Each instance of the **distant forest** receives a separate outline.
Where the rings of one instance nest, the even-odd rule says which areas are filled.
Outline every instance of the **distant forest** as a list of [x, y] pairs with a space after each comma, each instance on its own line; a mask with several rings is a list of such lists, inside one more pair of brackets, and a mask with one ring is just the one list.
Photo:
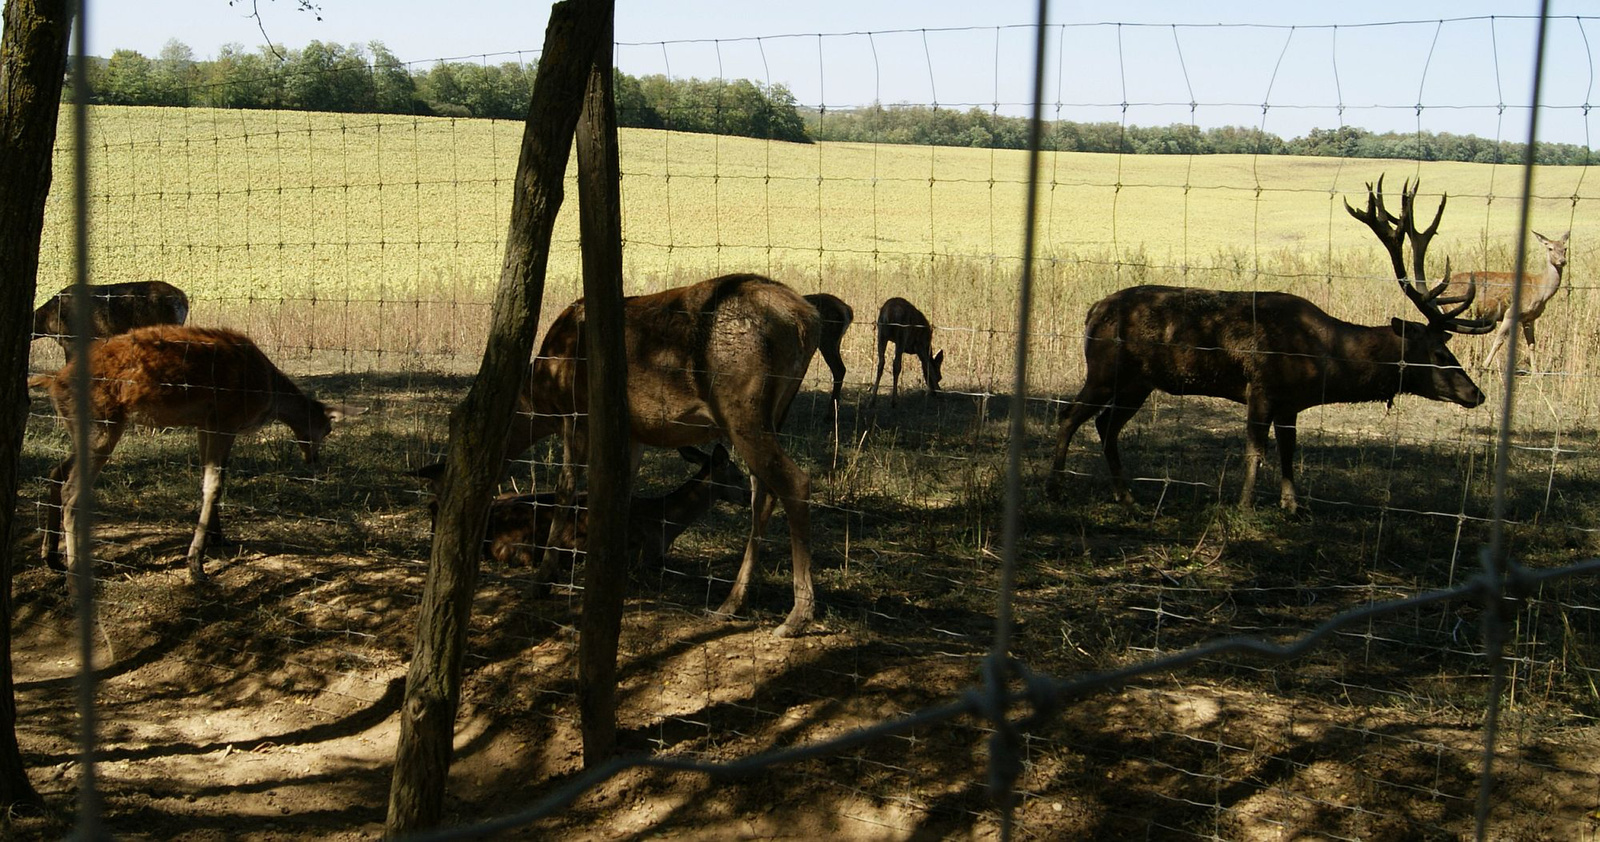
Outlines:
[[[193, 106], [524, 119], [535, 67], [523, 63], [439, 62], [424, 71], [407, 67], [380, 42], [344, 45], [314, 41], [299, 50], [223, 46], [214, 60], [196, 60], [191, 49], [174, 38], [152, 59], [132, 50], [120, 50], [88, 67], [93, 103], [124, 105]], [[626, 127], [660, 128], [807, 143], [819, 140], [1011, 149], [1025, 148], [1028, 121], [975, 107], [964, 110], [916, 105], [876, 105], [847, 109], [802, 108], [784, 85], [735, 80], [634, 76], [617, 71], [615, 89], [619, 124]], [[1049, 150], [1136, 154], [1259, 154], [1509, 163], [1521, 162], [1526, 144], [1445, 133], [1374, 133], [1354, 126], [1312, 130], [1307, 136], [1288, 140], [1252, 127], [1199, 128], [1183, 124], [1154, 127], [1063, 121], [1047, 122], [1043, 142]], [[1582, 145], [1541, 143], [1535, 148], [1540, 164], [1588, 165], [1594, 154]]]

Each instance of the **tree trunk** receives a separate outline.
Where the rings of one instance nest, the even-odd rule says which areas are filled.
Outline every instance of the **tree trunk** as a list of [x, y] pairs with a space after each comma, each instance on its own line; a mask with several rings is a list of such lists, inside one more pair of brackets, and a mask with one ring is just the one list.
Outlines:
[[615, 705], [616, 659], [626, 577], [628, 510], [632, 472], [622, 281], [620, 169], [612, 83], [611, 22], [608, 18], [603, 43], [595, 53], [577, 137], [580, 227], [585, 299], [585, 331], [587, 338], [589, 507], [583, 603], [580, 631], [578, 694], [585, 766], [591, 768], [612, 756], [616, 730]]
[[391, 837], [435, 827], [440, 820], [451, 754], [467, 632], [490, 496], [502, 469], [506, 435], [533, 350], [553, 225], [562, 199], [565, 170], [594, 57], [604, 38], [611, 15], [611, 2], [567, 0], [553, 5], [531, 98], [515, 182], [505, 256], [483, 360], [471, 390], [451, 416], [449, 449], [428, 573], [418, 614], [416, 644], [408, 674], [389, 802], [386, 832]]
[[4, 35], [0, 42], [0, 191], [0, 362], [0, 478], [0, 809], [42, 802], [26, 776], [15, 733], [16, 714], [11, 651], [13, 557], [21, 449], [27, 420], [29, 398], [25, 384], [44, 210], [52, 179], [52, 160], [67, 57], [72, 5], [64, 0], [8, 0], [4, 12]]

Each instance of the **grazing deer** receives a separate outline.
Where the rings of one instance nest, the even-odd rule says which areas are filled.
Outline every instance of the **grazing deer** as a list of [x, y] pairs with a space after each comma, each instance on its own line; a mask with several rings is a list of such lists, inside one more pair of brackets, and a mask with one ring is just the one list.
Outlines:
[[[633, 496], [631, 500], [627, 538], [628, 558], [641, 569], [648, 569], [663, 562], [677, 538], [719, 501], [748, 505], [750, 501], [750, 481], [731, 459], [728, 450], [719, 442], [709, 456], [695, 448], [685, 447], [678, 450], [685, 459], [700, 466], [699, 471], [668, 494], [658, 497]], [[567, 553], [582, 552], [587, 539], [586, 494], [575, 496], [575, 517], [558, 519], [556, 493], [549, 493], [500, 495], [491, 504], [483, 555], [502, 565], [538, 566], [534, 579], [541, 582], [552, 581], [554, 554], [545, 553], [546, 545]], [[437, 496], [443, 465], [430, 465], [414, 473], [429, 480]]]
[[[1536, 232], [1531, 233], [1546, 250], [1546, 263], [1541, 274], [1523, 273], [1519, 322], [1529, 347], [1529, 367], [1532, 368], [1532, 349], [1535, 343], [1535, 323], [1559, 289], [1566, 261], [1570, 231], [1558, 240], [1552, 240]], [[1480, 294], [1473, 315], [1491, 319], [1498, 324], [1491, 346], [1482, 363], [1483, 368], [1494, 360], [1502, 344], [1511, 336], [1512, 324], [1511, 318], [1512, 290], [1517, 275], [1509, 272], [1474, 272], [1465, 276], [1466, 282], [1478, 284]]]
[[[627, 370], [634, 467], [643, 446], [684, 447], [727, 437], [753, 476], [752, 526], [732, 591], [715, 613], [731, 616], [742, 608], [769, 518], [780, 500], [788, 517], [795, 606], [775, 632], [779, 637], [800, 634], [814, 617], [815, 600], [810, 568], [809, 475], [786, 455], [777, 436], [823, 334], [822, 318], [813, 304], [783, 284], [756, 274], [731, 274], [692, 285], [625, 299]], [[507, 440], [506, 457], [515, 458], [534, 442], [561, 432], [567, 464], [557, 487], [558, 500], [573, 499], [578, 462], [586, 452], [588, 399], [586, 351], [583, 343], [584, 307], [581, 299], [556, 316], [533, 362]]]
[[893, 361], [891, 407], [897, 402], [898, 382], [901, 370], [901, 355], [911, 353], [919, 359], [929, 395], [938, 393], [942, 375], [943, 350], [936, 355], [931, 352], [931, 325], [924, 314], [904, 298], [892, 297], [881, 306], [877, 319], [877, 372], [874, 384], [873, 395], [875, 400], [883, 371], [886, 345], [892, 342], [895, 346]]
[[[1409, 186], [1401, 218], [1374, 215], [1376, 232], [1385, 217], [1396, 225], [1379, 236], [1391, 249], [1402, 290], [1428, 321], [1425, 325], [1396, 319], [1387, 325], [1365, 327], [1333, 318], [1305, 298], [1278, 292], [1226, 292], [1162, 286], [1137, 286], [1113, 293], [1090, 307], [1085, 328], [1086, 383], [1073, 402], [1064, 407], [1047, 492], [1059, 498], [1067, 450], [1078, 427], [1094, 416], [1117, 499], [1131, 505], [1117, 444], [1118, 434], [1156, 388], [1173, 395], [1203, 395], [1229, 399], [1247, 406], [1247, 447], [1241, 507], [1251, 507], [1258, 462], [1266, 452], [1269, 425], [1275, 428], [1282, 472], [1280, 506], [1293, 513], [1298, 507], [1292, 471], [1298, 412], [1323, 404], [1388, 401], [1404, 393], [1476, 408], [1485, 397], [1445, 344], [1451, 333], [1482, 334], [1493, 328], [1490, 322], [1459, 317], [1471, 304], [1477, 287], [1470, 284], [1460, 297], [1444, 297], [1449, 281], [1448, 264], [1443, 281], [1429, 290], [1420, 275], [1426, 243], [1439, 224], [1418, 233], [1412, 217], [1414, 193]], [[1399, 254], [1402, 240], [1409, 235], [1419, 278], [1408, 282]], [[1382, 209], [1380, 197], [1369, 190], [1369, 203]]]
[[[228, 457], [236, 437], [277, 420], [292, 428], [307, 463], [316, 465], [320, 446], [336, 422], [361, 413], [365, 409], [327, 405], [303, 394], [246, 336], [230, 330], [162, 325], [138, 328], [95, 343], [87, 359], [91, 374], [88, 477], [78, 476], [74, 453], [52, 469], [48, 519], [40, 554], [51, 568], [63, 569], [59, 556], [59, 538], [74, 529], [76, 500], [106, 464], [129, 423], [153, 427], [193, 427], [197, 431], [204, 476], [199, 520], [186, 558], [192, 579], [203, 581], [203, 554], [209, 540], [222, 541], [222, 525], [218, 509]], [[72, 388], [75, 363], [70, 363], [55, 374], [31, 378], [30, 385], [47, 387], [56, 412], [75, 430]], [[74, 542], [67, 540], [67, 566], [73, 564]]]
[[[189, 306], [186, 294], [177, 287], [163, 281], [141, 281], [89, 286], [91, 339], [99, 339], [126, 332], [138, 327], [162, 324], [182, 325], [186, 322]], [[72, 331], [73, 287], [69, 286], [54, 295], [35, 311], [32, 333], [34, 339], [46, 337], [54, 339], [62, 348], [70, 363], [75, 353]]]

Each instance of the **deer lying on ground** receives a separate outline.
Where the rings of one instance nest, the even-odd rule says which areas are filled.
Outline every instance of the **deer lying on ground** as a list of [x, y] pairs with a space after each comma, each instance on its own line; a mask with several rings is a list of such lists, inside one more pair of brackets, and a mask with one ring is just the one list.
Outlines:
[[[646, 571], [663, 563], [676, 539], [719, 500], [748, 506], [750, 499], [749, 480], [731, 459], [728, 450], [719, 442], [709, 456], [695, 448], [685, 447], [678, 450], [685, 459], [700, 466], [699, 471], [668, 494], [658, 497], [633, 496], [630, 502], [627, 542], [629, 562]], [[559, 519], [555, 492], [501, 495], [491, 503], [483, 556], [505, 566], [536, 567], [534, 581], [551, 582], [556, 571], [550, 563], [557, 555], [545, 552], [548, 546], [568, 554], [584, 551], [587, 537], [587, 495], [576, 494], [574, 517]], [[414, 473], [430, 482], [437, 496], [443, 465], [430, 465]]]
[[[162, 324], [184, 325], [188, 315], [189, 306], [186, 294], [177, 287], [163, 281], [142, 281], [89, 286], [91, 313], [91, 338], [98, 339], [126, 332], [138, 327]], [[70, 285], [50, 298], [35, 311], [32, 333], [34, 339], [48, 337], [54, 339], [62, 348], [70, 362], [75, 354], [72, 313], [73, 289]]]
[[[1391, 324], [1367, 327], [1335, 319], [1304, 298], [1279, 292], [1226, 292], [1162, 286], [1138, 286], [1113, 293], [1090, 307], [1085, 328], [1086, 383], [1076, 398], [1060, 412], [1061, 424], [1046, 491], [1059, 498], [1066, 454], [1075, 431], [1091, 417], [1095, 419], [1117, 499], [1131, 505], [1117, 444], [1118, 434], [1156, 388], [1173, 395], [1203, 395], [1229, 399], [1247, 406], [1247, 450], [1240, 506], [1252, 506], [1258, 462], [1267, 449], [1268, 426], [1275, 427], [1282, 474], [1280, 506], [1293, 513], [1298, 507], [1293, 474], [1297, 414], [1323, 404], [1390, 401], [1399, 393], [1476, 407], [1486, 399], [1446, 345], [1450, 333], [1480, 334], [1492, 329], [1492, 323], [1459, 317], [1473, 302], [1476, 287], [1469, 283], [1462, 296], [1446, 297], [1450, 274], [1447, 263], [1443, 281], [1429, 289], [1421, 274], [1427, 241], [1438, 228], [1438, 216], [1428, 231], [1417, 232], [1413, 217], [1415, 189], [1407, 185], [1401, 217], [1390, 217], [1381, 205], [1381, 180], [1376, 194], [1369, 189], [1369, 218], [1393, 257], [1402, 290], [1428, 321], [1424, 325], [1395, 318]], [[1408, 281], [1399, 249], [1409, 237], [1418, 278]]]
[[925, 384], [930, 395], [938, 392], [942, 376], [943, 350], [936, 354], [931, 353], [931, 325], [924, 314], [904, 298], [892, 297], [881, 306], [876, 322], [877, 334], [877, 372], [874, 383], [873, 396], [875, 400], [883, 371], [886, 345], [893, 343], [895, 347], [893, 358], [891, 406], [896, 405], [902, 354], [914, 354], [920, 362]]
[[[1546, 250], [1546, 263], [1541, 273], [1523, 273], [1520, 316], [1518, 320], [1529, 347], [1529, 367], [1532, 368], [1532, 349], [1535, 343], [1535, 323], [1559, 289], [1566, 261], [1570, 231], [1558, 240], [1552, 240], [1536, 232], [1531, 233]], [[1512, 292], [1516, 274], [1508, 272], [1475, 272], [1464, 276], [1464, 282], [1476, 284], [1480, 291], [1474, 315], [1494, 320], [1498, 326], [1489, 350], [1482, 363], [1483, 368], [1494, 360], [1498, 351], [1511, 335], [1512, 327], [1511, 314]]]
[[[320, 445], [337, 422], [365, 411], [361, 408], [328, 405], [307, 396], [276, 368], [248, 337], [230, 330], [161, 325], [135, 329], [95, 343], [87, 360], [94, 380], [90, 381], [89, 476], [79, 476], [73, 453], [52, 470], [47, 523], [40, 553], [50, 568], [63, 569], [58, 546], [62, 534], [71, 534], [76, 519], [75, 504], [83, 489], [93, 483], [130, 423], [153, 427], [195, 427], [204, 474], [199, 520], [186, 558], [192, 579], [204, 581], [203, 555], [208, 542], [223, 540], [219, 508], [228, 458], [236, 437], [278, 420], [292, 428], [307, 463], [317, 464]], [[74, 361], [55, 374], [32, 378], [29, 385], [47, 387], [56, 411], [73, 431], [80, 420], [73, 417]], [[73, 541], [67, 540], [67, 567], [74, 562]]]
[[831, 394], [834, 412], [837, 414], [844, 377], [846, 372], [841, 353], [842, 337], [853, 322], [853, 309], [839, 297], [825, 293], [816, 293], [803, 296], [820, 312], [822, 332], [819, 343], [819, 351], [829, 368], [833, 378]]
[[[818, 308], [787, 286], [756, 274], [733, 274], [649, 295], [628, 297], [625, 301], [628, 389], [635, 470], [643, 446], [684, 447], [726, 438], [749, 469], [753, 480], [752, 525], [732, 591], [715, 613], [729, 616], [742, 609], [767, 523], [778, 501], [787, 515], [793, 571], [794, 607], [774, 633], [781, 637], [799, 634], [814, 618], [815, 598], [810, 569], [809, 475], [784, 452], [778, 434], [824, 332]], [[533, 362], [507, 439], [506, 458], [515, 458], [536, 441], [561, 432], [566, 459], [557, 487], [558, 500], [573, 500], [582, 454], [587, 453], [587, 366], [582, 339], [584, 308], [581, 299], [556, 316]]]

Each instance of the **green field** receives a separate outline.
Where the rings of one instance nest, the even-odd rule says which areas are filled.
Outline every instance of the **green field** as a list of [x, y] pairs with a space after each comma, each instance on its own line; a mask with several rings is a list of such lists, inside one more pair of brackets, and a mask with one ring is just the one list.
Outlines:
[[[1207, 399], [1154, 398], [1121, 438], [1138, 507], [1113, 505], [1094, 431], [1079, 432], [1064, 502], [1043, 499], [1055, 404], [1079, 386], [1083, 313], [1102, 294], [1140, 281], [1298, 292], [1341, 318], [1373, 324], [1412, 313], [1370, 232], [1342, 210], [1375, 177], [1422, 176], [1427, 211], [1440, 191], [1451, 195], [1430, 267], [1509, 268], [1520, 178], [1517, 167], [1276, 157], [1047, 156], [1030, 400], [1011, 394], [1023, 194], [1021, 153], [920, 147], [779, 143], [629, 129], [621, 137], [628, 290], [649, 291], [733, 270], [766, 272], [804, 291], [830, 290], [855, 306], [837, 447], [820, 363], [787, 419], [784, 446], [812, 475], [813, 535], [822, 608], [816, 634], [780, 642], [768, 634], [791, 602], [781, 523], [771, 528], [748, 619], [712, 620], [743, 546], [749, 515], [726, 507], [689, 531], [663, 569], [635, 572], [623, 637], [622, 741], [629, 750], [716, 760], [805, 743], [945, 700], [972, 684], [992, 636], [1010, 413], [1026, 418], [1015, 654], [1035, 669], [1062, 676], [1120, 667], [1237, 632], [1285, 640], [1342, 611], [1460, 583], [1475, 572], [1490, 526], [1502, 375], [1476, 374], [1491, 402], [1472, 411], [1422, 400], [1313, 409], [1300, 417], [1300, 518], [1270, 509], [1277, 465], [1264, 468], [1258, 511], [1236, 508], [1245, 427], [1240, 406]], [[324, 468], [303, 467], [280, 426], [237, 448], [227, 491], [231, 548], [210, 558], [214, 590], [190, 587], [182, 563], [200, 484], [187, 431], [130, 434], [100, 479], [106, 719], [114, 728], [108, 802], [114, 832], [199, 840], [269, 815], [259, 838], [354, 838], [380, 830], [398, 698], [430, 536], [419, 482], [405, 473], [439, 455], [449, 414], [476, 367], [498, 270], [521, 125], [477, 120], [112, 107], [91, 109], [94, 280], [163, 278], [190, 291], [194, 323], [242, 326], [300, 383], [322, 397], [372, 408], [329, 440]], [[1022, 838], [1454, 839], [1470, 833], [1486, 684], [1476, 637], [1482, 606], [1464, 601], [1369, 621], [1288, 665], [1226, 657], [1079, 702], [1028, 733], [1018, 825]], [[964, 720], [746, 780], [633, 772], [536, 828], [543, 836], [969, 838], [999, 833], [983, 779], [989, 727]], [[1533, 228], [1573, 239], [1564, 290], [1541, 319], [1535, 375], [1518, 379], [1508, 483], [1508, 546], [1528, 566], [1558, 566], [1600, 553], [1600, 395], [1590, 349], [1600, 338], [1593, 272], [1600, 187], [1587, 169], [1539, 170]], [[485, 569], [475, 609], [450, 820], [472, 820], [521, 806], [577, 772], [574, 641], [580, 570], [568, 570], [551, 596], [529, 596], [529, 570]], [[1508, 839], [1572, 838], [1590, 832], [1600, 680], [1592, 580], [1553, 583], [1517, 611], [1494, 833]], [[56, 576], [33, 566], [18, 576], [20, 735], [48, 798], [71, 801], [71, 607]], [[889, 295], [911, 297], [933, 319], [950, 395], [929, 397], [911, 360], [897, 408], [871, 400], [874, 313]], [[43, 475], [66, 448], [64, 431], [36, 402], [26, 448], [26, 506], [45, 497]], [[67, 282], [67, 171], [51, 200], [40, 296]], [[545, 320], [579, 288], [572, 209], [558, 227]], [[682, 479], [676, 455], [650, 454], [642, 482], [653, 493]], [[554, 448], [533, 450], [533, 482], [547, 484]], [[1490, 340], [1463, 336], [1452, 344], [1471, 363]], [[64, 825], [25, 824], [20, 838], [59, 838]], [[58, 363], [59, 351], [36, 343], [35, 369]]]

